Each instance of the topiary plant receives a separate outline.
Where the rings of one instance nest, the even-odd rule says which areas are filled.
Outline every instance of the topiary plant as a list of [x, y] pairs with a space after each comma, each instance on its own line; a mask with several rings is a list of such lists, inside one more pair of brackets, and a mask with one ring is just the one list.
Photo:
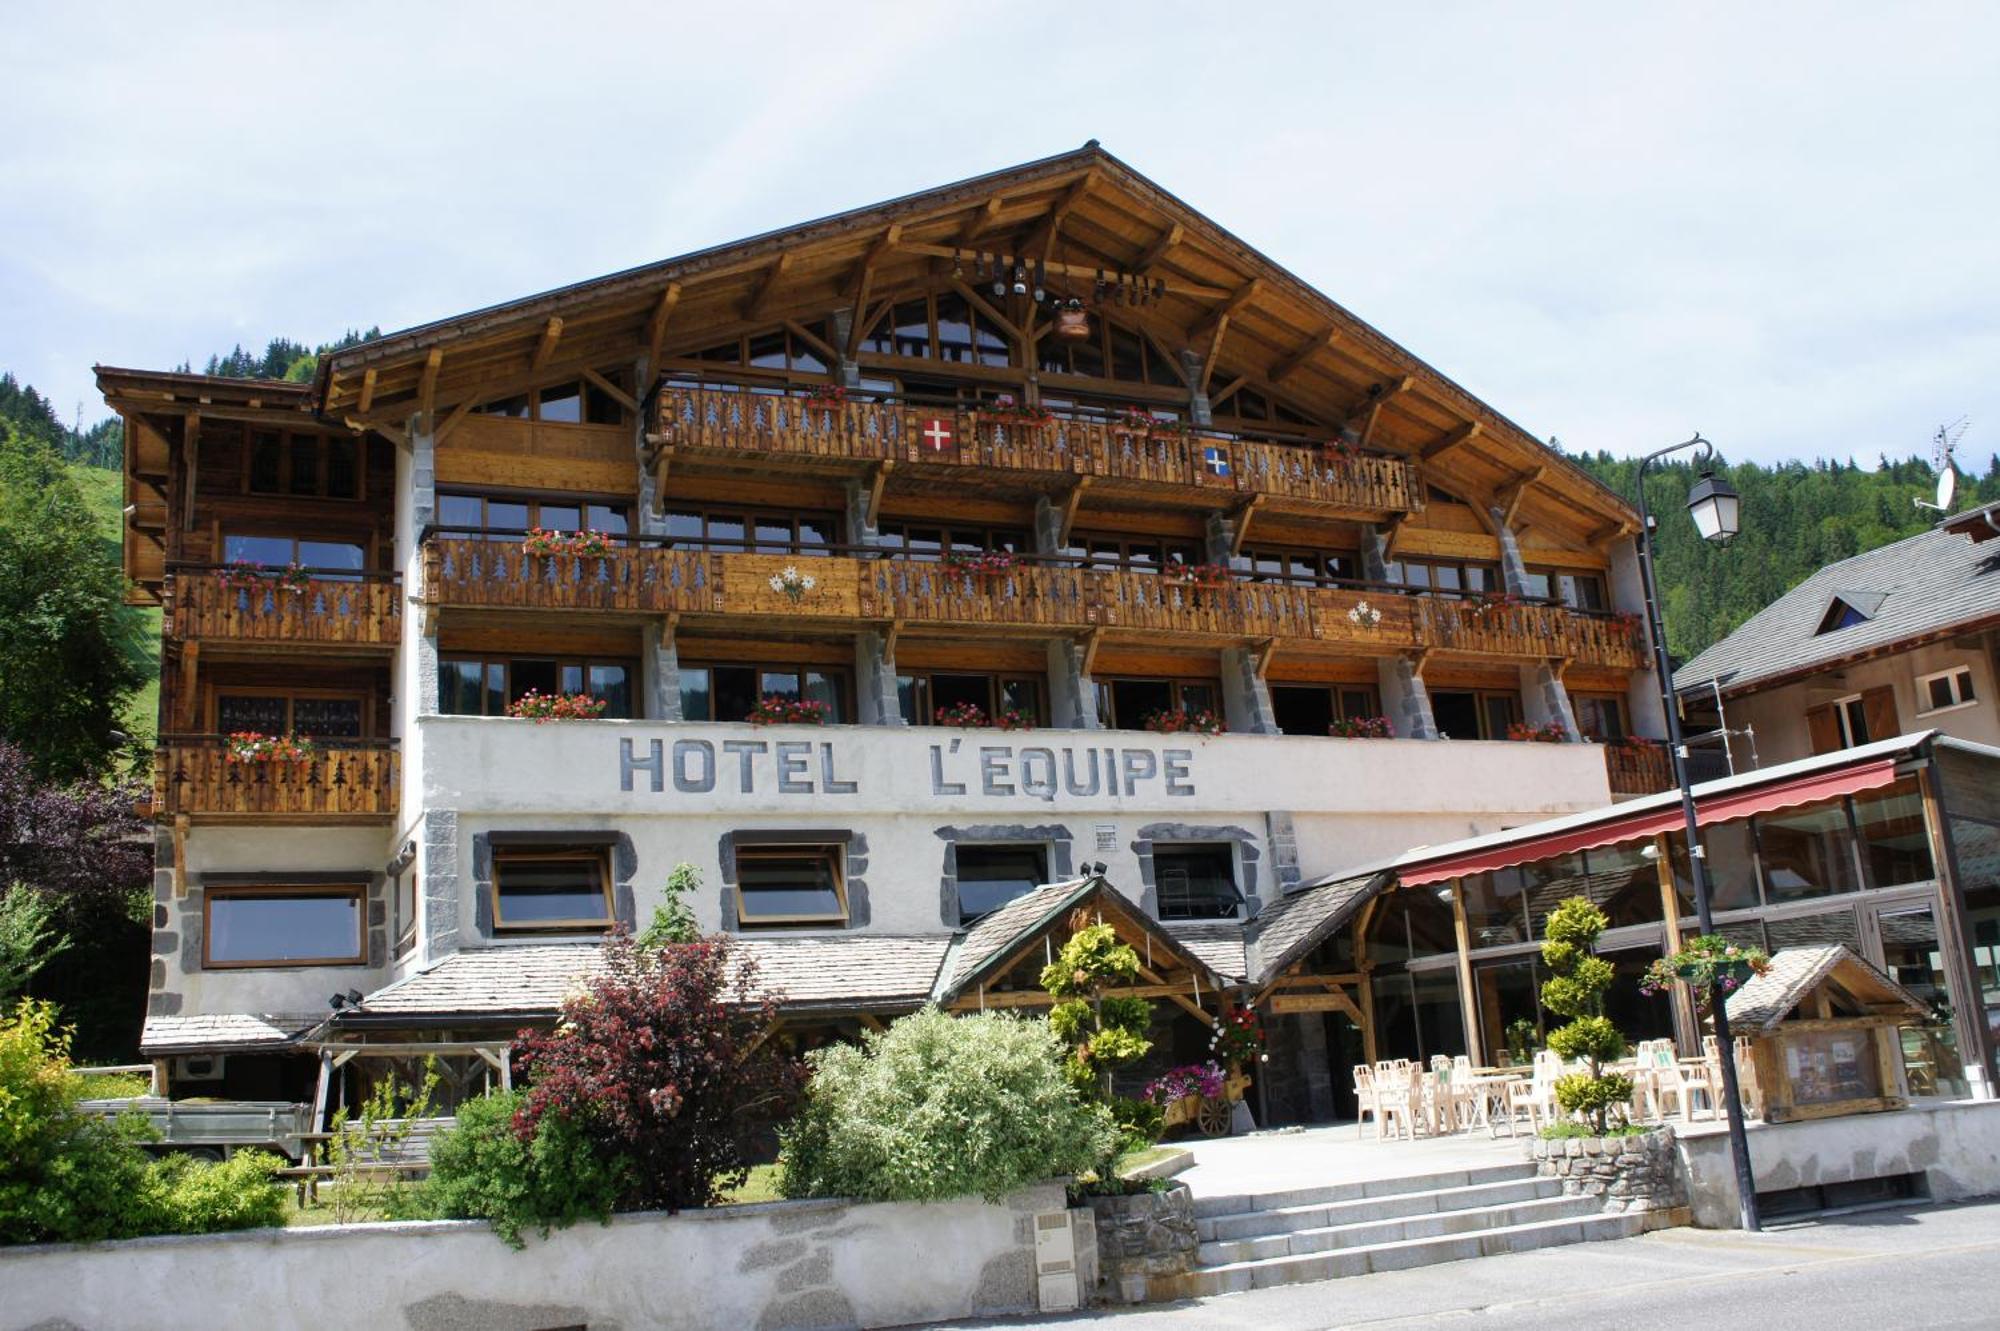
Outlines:
[[1616, 974], [1611, 964], [1590, 953], [1593, 944], [1610, 922], [1603, 912], [1583, 896], [1567, 898], [1549, 915], [1544, 929], [1543, 962], [1553, 974], [1540, 990], [1543, 1006], [1570, 1021], [1548, 1033], [1548, 1046], [1565, 1060], [1582, 1060], [1585, 1071], [1564, 1076], [1554, 1085], [1557, 1102], [1566, 1111], [1585, 1119], [1599, 1136], [1607, 1130], [1612, 1109], [1629, 1102], [1633, 1088], [1629, 1077], [1603, 1073], [1602, 1065], [1626, 1053], [1626, 1039], [1603, 1013], [1603, 998]]

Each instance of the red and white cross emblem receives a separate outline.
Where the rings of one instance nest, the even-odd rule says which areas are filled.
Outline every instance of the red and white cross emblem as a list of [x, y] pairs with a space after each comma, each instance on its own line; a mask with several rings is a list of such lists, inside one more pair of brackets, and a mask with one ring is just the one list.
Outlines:
[[941, 453], [946, 451], [954, 445], [955, 437], [951, 424], [940, 418], [934, 418], [927, 421], [920, 434], [925, 446], [931, 451]]

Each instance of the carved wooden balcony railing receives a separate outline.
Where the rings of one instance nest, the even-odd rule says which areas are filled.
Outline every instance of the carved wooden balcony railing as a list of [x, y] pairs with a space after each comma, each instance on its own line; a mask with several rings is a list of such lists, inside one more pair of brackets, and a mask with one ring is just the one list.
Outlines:
[[156, 752], [155, 807], [157, 814], [304, 820], [387, 819], [397, 811], [400, 779], [399, 751], [391, 742], [320, 742], [317, 751], [304, 758], [232, 761], [227, 741], [219, 737], [175, 738], [167, 739]]
[[1636, 796], [1658, 793], [1672, 788], [1675, 784], [1671, 756], [1662, 744], [1632, 745], [1623, 743], [1604, 746], [1611, 792], [1615, 795]]
[[[1476, 611], [1470, 604], [1380, 590], [1298, 586], [1230, 580], [1211, 585], [1129, 570], [1085, 567], [1065, 562], [1025, 562], [988, 575], [916, 560], [733, 553], [640, 546], [616, 548], [604, 556], [530, 556], [514, 541], [432, 536], [424, 550], [425, 600], [447, 607], [730, 615], [771, 620], [886, 621], [977, 629], [1015, 627], [1072, 633], [1102, 627], [1205, 639], [1271, 639], [1339, 645], [1365, 656], [1426, 649], [1519, 660], [1554, 659], [1633, 669], [1643, 661], [1627, 625], [1558, 607], [1507, 604]], [[784, 589], [787, 568], [813, 580], [812, 588]]]
[[401, 582], [391, 574], [333, 578], [324, 576], [290, 580], [277, 577], [228, 575], [226, 570], [205, 566], [185, 566], [171, 571], [166, 581], [164, 630], [168, 637], [201, 640], [223, 639], [281, 646], [319, 647], [342, 645], [393, 648], [401, 637]]
[[804, 397], [761, 395], [704, 387], [664, 387], [656, 397], [650, 435], [676, 452], [848, 459], [1051, 473], [1307, 501], [1355, 513], [1405, 513], [1422, 509], [1424, 492], [1417, 464], [1399, 457], [1362, 454], [1335, 456], [1311, 447], [1195, 434], [1160, 433], [1097, 419], [1061, 417], [1046, 421], [901, 403], [846, 402], [816, 405]]

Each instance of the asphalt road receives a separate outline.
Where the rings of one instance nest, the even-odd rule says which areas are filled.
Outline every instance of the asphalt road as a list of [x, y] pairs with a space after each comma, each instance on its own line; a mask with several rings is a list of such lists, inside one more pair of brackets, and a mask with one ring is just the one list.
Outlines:
[[1867, 1211], [1776, 1228], [1759, 1235], [1678, 1229], [1625, 1240], [1587, 1244], [1121, 1312], [958, 1325], [985, 1328], [1110, 1325], [1118, 1331], [1325, 1331], [1330, 1328], [1444, 1327], [1480, 1331], [1582, 1327], [1594, 1331], [1675, 1331], [1680, 1328], [1732, 1328], [1742, 1331], [1898, 1331], [1909, 1328], [2000, 1328], [2000, 1200], [1966, 1205]]

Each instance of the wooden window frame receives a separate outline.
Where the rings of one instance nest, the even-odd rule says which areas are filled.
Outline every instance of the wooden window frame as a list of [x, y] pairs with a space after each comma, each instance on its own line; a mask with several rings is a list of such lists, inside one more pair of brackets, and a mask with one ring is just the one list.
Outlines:
[[[1513, 703], [1512, 712], [1515, 723], [1525, 720], [1525, 700], [1519, 690], [1511, 691], [1505, 689], [1472, 687], [1468, 688], [1441, 687], [1432, 690], [1432, 693], [1465, 693], [1473, 696], [1482, 731], [1486, 728], [1488, 717], [1487, 708], [1488, 700], [1497, 697], [1509, 699]], [[1509, 737], [1505, 733], [1497, 735], [1482, 735], [1471, 737], [1478, 742], [1506, 741]]]
[[[1064, 549], [1080, 561], [1080, 566], [1087, 569], [1110, 569], [1147, 574], [1157, 574], [1179, 562], [1185, 567], [1202, 564], [1204, 553], [1201, 540], [1194, 537], [1152, 536], [1084, 529], [1072, 532]], [[1161, 559], [1158, 564], [1133, 563], [1131, 549], [1138, 544], [1159, 547]], [[1094, 542], [1120, 547], [1116, 564], [1102, 565], [1088, 547]], [[1184, 547], [1197, 557], [1191, 561], [1171, 560], [1169, 555], [1175, 546]]]
[[[817, 672], [837, 682], [840, 696], [842, 718], [855, 715], [855, 700], [852, 669], [845, 666], [810, 663], [796, 664], [776, 662], [690, 658], [679, 662], [679, 670], [702, 669], [710, 672], [710, 696], [712, 713], [715, 694], [713, 671], [729, 669], [747, 669], [760, 676], [767, 671], [787, 671], [799, 674], [801, 694], [803, 699], [805, 683], [803, 676], [808, 672]], [[696, 724], [738, 724], [716, 720], [713, 716]], [[846, 720], [829, 720], [828, 724], [851, 724]], [[760, 679], [756, 692], [759, 698], [764, 697]]]
[[[731, 886], [736, 895], [736, 917], [738, 930], [761, 930], [766, 928], [805, 925], [833, 925], [847, 927], [851, 919], [851, 906], [847, 891], [844, 843], [835, 841], [802, 841], [794, 843], [762, 843], [735, 847], [736, 882]], [[775, 915], [752, 916], [748, 911], [742, 880], [742, 866], [745, 860], [799, 859], [814, 855], [823, 856], [830, 864], [835, 894], [839, 902], [839, 914]]]
[[284, 699], [286, 723], [283, 733], [295, 733], [295, 704], [299, 699], [356, 701], [360, 707], [361, 735], [354, 737], [325, 737], [329, 743], [364, 743], [374, 738], [374, 711], [372, 694], [364, 690], [309, 688], [288, 688], [252, 685], [239, 687], [212, 681], [207, 684], [209, 733], [221, 735], [220, 709], [223, 696]]
[[[1598, 691], [1583, 691], [1572, 695], [1572, 703], [1586, 700], [1599, 704], [1609, 703], [1617, 709], [1621, 740], [1634, 736], [1628, 700], [1621, 694]], [[1583, 733], [1580, 721], [1578, 727], [1582, 738], [1596, 739], [1600, 743], [1611, 742]]]
[[348, 531], [321, 534], [310, 531], [300, 531], [297, 525], [286, 531], [266, 531], [224, 528], [218, 522], [213, 535], [213, 549], [218, 564], [226, 562], [227, 543], [232, 538], [289, 541], [291, 545], [291, 562], [305, 567], [300, 558], [300, 542], [352, 545], [362, 553], [362, 565], [360, 569], [329, 574], [312, 574], [319, 580], [359, 582], [379, 572], [374, 566], [376, 536], [372, 532], [364, 537]]
[[[978, 533], [982, 542], [982, 552], [1006, 551], [1007, 545], [1001, 538], [1010, 538], [1014, 544], [1011, 553], [1021, 556], [1033, 554], [1033, 533], [1029, 529], [979, 522], [962, 522], [947, 518], [885, 516], [878, 525], [878, 536], [896, 528], [905, 544], [884, 546], [880, 547], [889, 558], [936, 564], [955, 551], [954, 533]], [[913, 527], [935, 530], [939, 534], [940, 546], [936, 553], [914, 552], [907, 542], [907, 531]]]
[[[328, 465], [328, 445], [334, 437], [326, 432], [246, 425], [242, 437], [241, 494], [260, 499], [295, 499], [348, 504], [365, 502], [368, 497], [369, 456], [366, 433], [351, 436], [356, 453], [356, 493], [351, 496], [331, 496], [326, 493]], [[279, 487], [276, 491], [254, 489], [251, 484], [257, 436], [261, 433], [278, 435], [280, 448]], [[295, 492], [290, 487], [293, 473], [291, 440], [296, 437], [310, 439], [315, 443], [316, 466], [315, 487], [311, 492]]]
[[[1345, 581], [1363, 581], [1359, 576], [1361, 558], [1358, 550], [1342, 550], [1263, 543], [1250, 543], [1228, 561], [1232, 571], [1247, 581], [1269, 585], [1318, 586]], [[1355, 570], [1355, 575], [1346, 577], [1322, 571], [1309, 582], [1301, 582], [1288, 570], [1278, 575], [1259, 573], [1253, 565], [1259, 556], [1287, 560], [1299, 557], [1311, 557], [1322, 570], [1329, 568], [1329, 561], [1337, 558], [1346, 560]]]
[[[366, 966], [367, 962], [367, 884], [358, 881], [350, 884], [296, 884], [277, 879], [268, 884], [241, 884], [204, 886], [202, 906], [202, 970], [283, 969]], [[356, 904], [356, 951], [353, 955], [334, 958], [216, 961], [212, 956], [213, 939], [212, 914], [216, 900], [302, 898], [317, 897], [352, 899]]]
[[[558, 672], [558, 691], [560, 691], [560, 672], [567, 667], [581, 668], [587, 689], [590, 668], [594, 666], [621, 666], [627, 670], [631, 696], [636, 710], [643, 712], [643, 701], [640, 697], [642, 674], [641, 660], [635, 657], [547, 655], [538, 653], [496, 653], [465, 651], [446, 651], [438, 654], [439, 669], [448, 663], [470, 662], [479, 666], [482, 672], [481, 695], [485, 693], [484, 670], [496, 664], [501, 668], [503, 697], [512, 698], [513, 665], [517, 661], [551, 661]], [[488, 716], [484, 711], [477, 713], [449, 713], [445, 715]], [[637, 716], [619, 719], [642, 719]]]
[[[487, 520], [488, 504], [493, 501], [526, 505], [530, 511], [529, 530], [539, 526], [541, 509], [544, 504], [578, 507], [587, 516], [587, 508], [592, 505], [618, 509], [623, 513], [626, 526], [625, 534], [612, 534], [612, 545], [623, 545], [635, 536], [635, 504], [629, 496], [588, 493], [553, 495], [544, 490], [513, 492], [500, 487], [478, 488], [449, 487], [440, 489], [437, 497], [440, 503], [446, 498], [478, 500], [481, 506], [479, 526], [474, 529], [483, 536], [496, 531]], [[469, 529], [449, 527], [451, 533], [462, 533]], [[514, 539], [511, 533], [501, 536], [502, 540]]]
[[896, 670], [897, 681], [907, 677], [922, 686], [926, 707], [926, 717], [906, 723], [913, 726], [935, 726], [939, 724], [935, 719], [936, 707], [934, 692], [930, 682], [935, 675], [942, 674], [966, 677], [984, 677], [988, 682], [988, 702], [986, 708], [989, 719], [999, 712], [1004, 686], [1010, 682], [1027, 682], [1034, 686], [1036, 697], [1033, 725], [1039, 728], [1047, 724], [1048, 690], [1045, 676], [1023, 671], [985, 671], [969, 669], [923, 668]]
[[[1468, 599], [1496, 593], [1504, 588], [1505, 576], [1498, 560], [1492, 561], [1414, 555], [1397, 557], [1387, 562], [1398, 570], [1420, 565], [1428, 570], [1450, 568], [1456, 571], [1461, 585], [1455, 589], [1441, 589], [1431, 582], [1421, 586], [1410, 584], [1404, 576], [1391, 579], [1390, 585], [1402, 588], [1404, 594], [1442, 596], [1457, 599]], [[1467, 570], [1476, 568], [1487, 576], [1488, 586], [1485, 592], [1474, 591], [1468, 587]]]
[[[758, 520], [782, 519], [790, 523], [792, 536], [786, 555], [801, 557], [827, 557], [843, 544], [846, 532], [843, 516], [834, 510], [798, 509], [699, 501], [670, 503], [662, 512], [663, 519], [677, 512], [698, 516], [703, 526], [699, 544], [692, 543], [695, 538], [673, 537], [664, 539], [666, 548], [682, 548], [722, 554], [765, 553], [759, 550], [755, 530]], [[716, 518], [740, 518], [746, 525], [741, 545], [723, 546], [712, 545], [711, 527]], [[832, 539], [825, 545], [808, 545], [799, 538], [800, 523], [809, 520], [823, 520]]]
[[[606, 846], [522, 845], [491, 846], [492, 879], [490, 890], [493, 931], [496, 936], [560, 932], [609, 931], [617, 925], [608, 850]], [[596, 868], [604, 909], [602, 918], [577, 917], [517, 923], [506, 922], [503, 907], [502, 867], [509, 862], [587, 862]]]
[[[1919, 705], [1915, 715], [1922, 716], [1938, 715], [1977, 706], [1980, 700], [1974, 686], [1971, 665], [1960, 664], [1917, 676], [1915, 681], [1916, 699]], [[1930, 706], [1930, 684], [1938, 679], [1963, 680], [1963, 694], [1955, 682], [1950, 689], [1955, 701], [1943, 706]]]
[[1167, 684], [1171, 687], [1174, 710], [1185, 711], [1187, 707], [1183, 692], [1186, 686], [1208, 687], [1214, 691], [1214, 713], [1221, 717], [1227, 704], [1220, 676], [1107, 675], [1103, 677], [1093, 677], [1093, 683], [1103, 686], [1104, 696], [1111, 713], [1107, 720], [1109, 729], [1144, 731], [1143, 718], [1134, 718], [1140, 723], [1128, 726], [1120, 723], [1115, 713], [1115, 693], [1112, 687], [1119, 683]]

